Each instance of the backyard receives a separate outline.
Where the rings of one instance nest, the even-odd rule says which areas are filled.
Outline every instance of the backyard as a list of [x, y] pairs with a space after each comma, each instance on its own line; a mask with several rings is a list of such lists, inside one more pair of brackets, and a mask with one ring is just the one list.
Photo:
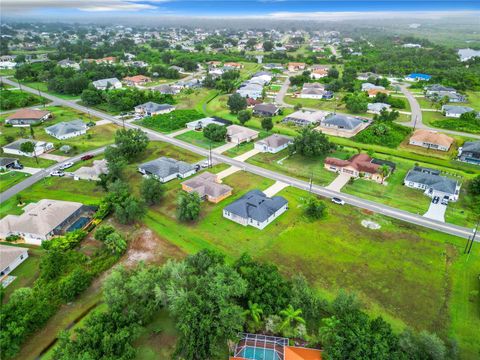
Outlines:
[[26, 173], [15, 171], [8, 171], [8, 172], [0, 174], [0, 192], [3, 192], [13, 186], [29, 177], [30, 175]]
[[192, 130], [177, 136], [175, 138], [192, 144], [203, 148], [208, 149], [211, 147], [212, 149], [225, 144], [226, 142], [225, 141], [215, 142], [214, 142], [210, 140], [205, 137], [202, 131], [194, 131]]

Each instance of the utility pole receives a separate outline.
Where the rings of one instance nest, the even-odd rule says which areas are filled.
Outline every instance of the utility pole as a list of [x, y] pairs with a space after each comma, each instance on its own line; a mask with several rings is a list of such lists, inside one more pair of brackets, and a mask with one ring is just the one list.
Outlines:
[[480, 219], [479, 219], [473, 231], [472, 237], [467, 240], [467, 244], [465, 250], [468, 255], [467, 260], [468, 261], [469, 256], [471, 252], [472, 247], [475, 240], [475, 239], [478, 229], [480, 223]]
[[209, 166], [207, 167], [212, 168], [212, 152], [211, 141], [210, 139], [209, 146]]
[[312, 171], [309, 183], [309, 191], [310, 195], [312, 193], [313, 177], [313, 171]]
[[418, 116], [416, 116], [414, 122], [413, 130], [414, 132], [416, 127]]

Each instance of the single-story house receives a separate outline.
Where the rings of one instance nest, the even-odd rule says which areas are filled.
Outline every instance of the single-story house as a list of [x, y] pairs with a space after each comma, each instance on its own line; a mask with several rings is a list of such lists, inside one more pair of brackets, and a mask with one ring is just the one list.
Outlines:
[[418, 73], [411, 73], [405, 77], [405, 80], [410, 81], [429, 81], [431, 78], [431, 76], [426, 74]]
[[357, 79], [362, 81], [366, 81], [369, 79], [373, 79], [375, 80], [381, 78], [381, 76], [377, 74], [371, 72], [367, 72], [365, 73], [360, 73], [357, 75]]
[[14, 69], [17, 65], [17, 63], [12, 61], [0, 61], [0, 69]]
[[385, 109], [390, 111], [391, 105], [384, 103], [368, 103], [367, 107], [369, 112], [376, 114], [378, 114], [383, 110]]
[[217, 175], [207, 172], [205, 172], [198, 175], [191, 179], [187, 180], [182, 183], [182, 189], [188, 193], [195, 192], [199, 195], [201, 199], [205, 199], [213, 203], [217, 203], [221, 201], [231, 195], [233, 189], [229, 186], [221, 183]]
[[284, 198], [280, 196], [275, 196], [269, 199], [261, 190], [252, 190], [223, 209], [223, 217], [227, 218], [244, 226], [250, 225], [259, 229], [263, 229], [274, 220], [288, 209], [288, 201]]
[[168, 104], [160, 104], [153, 102], [149, 102], [136, 106], [135, 107], [135, 113], [144, 116], [153, 116], [155, 115], [169, 113], [175, 110], [175, 106]]
[[456, 89], [451, 87], [447, 87], [439, 84], [433, 84], [424, 87], [425, 93], [427, 96], [436, 94], [440, 92], [456, 92]]
[[279, 108], [273, 104], [265, 103], [261, 103], [263, 104], [258, 104], [253, 107], [253, 114], [259, 116], [273, 116], [277, 115], [280, 109], [281, 108]]
[[419, 146], [429, 149], [433, 149], [443, 151], [448, 151], [453, 143], [454, 143], [454, 139], [444, 134], [429, 130], [423, 129], [417, 129], [414, 133], [410, 138], [409, 143], [410, 145]]
[[368, 97], [371, 98], [375, 97], [377, 94], [381, 93], [385, 94], [389, 94], [389, 92], [388, 90], [376, 89], [371, 89], [367, 90]]
[[442, 107], [442, 111], [446, 117], [455, 118], [460, 118], [462, 114], [474, 111], [474, 109], [470, 107], [464, 106], [447, 105], [443, 105]]
[[6, 118], [5, 123], [11, 125], [15, 127], [27, 127], [31, 125], [35, 125], [43, 122], [51, 117], [51, 112], [42, 110], [24, 108], [17, 111]]
[[168, 85], [166, 84], [162, 84], [152, 89], [159, 92], [162, 94], [166, 94], [173, 95], [178, 94], [181, 90], [179, 87], [175, 86]]
[[212, 117], [207, 117], [209, 118], [204, 118], [187, 123], [186, 122], [186, 127], [192, 130], [200, 131], [204, 129], [207, 125], [213, 124], [221, 126], [230, 125], [232, 121], [225, 120], [220, 118]]
[[173, 65], [168, 68], [171, 70], [175, 70], [179, 72], [183, 72], [184, 70], [183, 68], [178, 66]]
[[4, 239], [11, 235], [17, 235], [23, 238], [27, 244], [41, 245], [42, 241], [47, 240], [56, 235], [62, 234], [70, 226], [80, 218], [86, 211], [83, 204], [76, 202], [43, 199], [35, 203], [31, 203], [25, 206], [21, 215], [8, 215], [0, 220], [0, 238]]
[[289, 137], [277, 134], [273, 134], [263, 139], [258, 141], [254, 144], [254, 148], [262, 152], [276, 153], [288, 147], [293, 141], [293, 139]]
[[342, 137], [351, 137], [353, 136], [365, 128], [369, 124], [369, 120], [348, 115], [336, 113], [332, 113], [325, 117], [321, 122], [317, 129], [328, 134], [334, 135]]
[[273, 75], [269, 72], [265, 71], [261, 71], [256, 73], [255, 73], [250, 80], [251, 81], [259, 81], [264, 85], [269, 83], [272, 81]]
[[416, 166], [408, 172], [404, 180], [404, 185], [411, 188], [424, 190], [424, 194], [430, 197], [438, 196], [441, 198], [448, 198], [449, 201], [457, 201], [459, 196], [461, 184], [456, 180], [440, 175], [440, 172], [437, 170]]
[[318, 79], [329, 76], [328, 75], [328, 69], [326, 68], [319, 68], [311, 70], [311, 74], [310, 77], [313, 79]]
[[45, 128], [45, 132], [50, 135], [60, 140], [62, 140], [78, 136], [85, 134], [88, 128], [87, 124], [81, 120], [77, 119], [78, 120], [74, 120], [67, 122], [61, 122], [51, 126]]
[[227, 127], [227, 140], [232, 143], [238, 144], [251, 141], [257, 138], [259, 134], [259, 132], [242, 126], [236, 125], [231, 125]]
[[262, 104], [262, 101], [260, 100], [255, 99], [248, 97], [246, 98], [247, 106], [248, 107], [252, 107], [258, 104]]
[[[383, 175], [380, 170], [381, 168], [381, 164], [373, 162], [373, 160], [368, 154], [356, 154], [348, 160], [344, 160], [336, 158], [330, 157], [325, 158], [324, 162], [324, 166], [327, 170], [339, 173], [344, 173], [356, 178], [360, 177], [382, 183], [388, 174]], [[390, 166], [390, 172], [392, 169]]]
[[116, 62], [117, 60], [117, 58], [112, 56], [108, 56], [110, 57], [106, 57], [99, 59], [93, 60], [98, 64], [104, 63], [111, 64], [112, 64]]
[[122, 87], [122, 83], [116, 78], [109, 78], [107, 79], [103, 79], [97, 80], [92, 82], [93, 86], [98, 90], [117, 89], [123, 88]]
[[108, 168], [107, 161], [104, 159], [100, 160], [94, 160], [93, 165], [89, 167], [85, 166], [81, 167], [73, 172], [74, 178], [76, 180], [86, 180], [97, 181], [100, 179], [100, 175], [108, 173]]
[[138, 169], [140, 173], [144, 175], [151, 176], [157, 179], [163, 183], [170, 181], [176, 178], [185, 178], [195, 174], [196, 171], [193, 165], [185, 162], [170, 158], [164, 157], [159, 158], [145, 163], [140, 165]]
[[361, 89], [362, 91], [375, 90], [385, 90], [385, 87], [376, 85], [368, 82], [361, 84]]
[[324, 85], [319, 83], [304, 83], [304, 84], [300, 93], [298, 97], [301, 98], [318, 99], [322, 99], [326, 93]]
[[283, 70], [284, 68], [285, 67], [281, 64], [269, 63], [263, 65], [263, 68], [267, 70]]
[[440, 92], [440, 91], [426, 96], [429, 99], [433, 99], [431, 100], [437, 101], [446, 97], [448, 98], [448, 102], [455, 103], [462, 103], [467, 102], [467, 97], [456, 92]]
[[[54, 149], [54, 145], [50, 142], [38, 141], [30, 139], [20, 139], [13, 142], [2, 147], [5, 154], [9, 154], [16, 155], [31, 157], [38, 156], [49, 151]], [[32, 142], [34, 145], [34, 152], [30, 153], [26, 153], [21, 150], [21, 145], [27, 142]]]
[[238, 70], [243, 68], [244, 66], [242, 64], [235, 62], [226, 62], [223, 64], [225, 68], [226, 67], [233, 68]]
[[19, 163], [18, 159], [14, 158], [12, 158], [0, 157], [0, 171], [4, 171], [13, 167], [17, 165], [19, 165]]
[[297, 126], [305, 126], [316, 125], [320, 123], [329, 113], [324, 111], [313, 111], [299, 110], [287, 116], [281, 122], [288, 123], [293, 123]]
[[476, 141], [469, 141], [464, 143], [463, 146], [459, 148], [458, 159], [458, 160], [478, 165], [480, 165], [480, 140]]
[[0, 244], [0, 281], [7, 275], [11, 272], [24, 261], [28, 258], [28, 248], [13, 246], [4, 245]]
[[57, 65], [63, 68], [71, 68], [75, 70], [80, 70], [80, 65], [76, 62], [69, 59], [66, 59], [58, 61]]
[[292, 72], [296, 71], [305, 70], [306, 66], [306, 64], [301, 62], [289, 62], [287, 66], [288, 71]]
[[251, 83], [247, 83], [249, 84], [240, 87], [236, 92], [240, 94], [243, 97], [247, 97], [255, 99], [261, 98], [262, 97], [263, 87], [262, 85]]
[[134, 75], [136, 76], [127, 77], [123, 78], [123, 80], [127, 86], [136, 86], [143, 85], [147, 83], [152, 81], [151, 78], [143, 75]]

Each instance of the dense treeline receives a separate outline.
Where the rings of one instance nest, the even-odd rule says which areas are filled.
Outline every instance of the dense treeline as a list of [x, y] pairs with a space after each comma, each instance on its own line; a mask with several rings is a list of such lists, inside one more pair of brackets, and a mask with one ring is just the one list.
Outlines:
[[222, 255], [209, 250], [204, 250], [179, 262], [170, 261], [162, 267], [141, 265], [129, 271], [121, 267], [114, 270], [104, 285], [104, 298], [108, 309], [93, 313], [87, 320], [84, 327], [72, 332], [63, 333], [53, 359], [119, 359], [126, 360], [136, 358], [133, 343], [142, 327], [146, 326], [160, 309], [165, 308], [174, 319], [178, 334], [175, 357], [187, 360], [201, 360], [217, 358], [223, 354], [229, 340], [235, 340], [239, 332], [244, 331], [289, 337], [303, 342], [305, 346], [324, 349], [324, 357], [331, 359], [454, 359], [458, 356], [455, 344], [450, 340], [446, 345], [437, 335], [424, 331], [417, 333], [408, 328], [400, 334], [394, 333], [390, 325], [380, 317], [371, 318], [363, 311], [360, 303], [355, 296], [341, 292], [332, 302], [319, 298], [303, 276], [298, 275], [290, 280], [285, 279], [274, 265], [257, 262], [248, 255], [243, 255], [230, 266]]
[[0, 110], [7, 110], [19, 108], [26, 107], [42, 103], [42, 98], [38, 96], [28, 93], [22, 91], [12, 90], [8, 90], [0, 89]]

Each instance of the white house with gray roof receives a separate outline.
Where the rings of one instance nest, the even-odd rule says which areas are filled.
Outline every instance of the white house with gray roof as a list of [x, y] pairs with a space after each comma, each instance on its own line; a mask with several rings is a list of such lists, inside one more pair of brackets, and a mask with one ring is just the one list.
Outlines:
[[288, 209], [288, 201], [284, 198], [280, 196], [268, 197], [260, 190], [252, 190], [237, 200], [227, 206], [223, 210], [223, 217], [245, 226], [249, 225], [259, 229], [263, 229]]
[[385, 103], [381, 103], [377, 102], [378, 103], [368, 103], [367, 108], [369, 113], [370, 112], [376, 114], [380, 114], [380, 113], [383, 109], [390, 110], [391, 106], [391, 105]]
[[103, 79], [97, 80], [92, 83], [94, 87], [98, 90], [117, 89], [123, 88], [122, 87], [122, 83], [116, 78], [109, 78], [107, 79]]
[[24, 261], [28, 258], [28, 248], [20, 247], [16, 246], [2, 245], [0, 243], [0, 280], [4, 280], [2, 278], [10, 273], [18, 266]]
[[[2, 147], [5, 154], [9, 154], [22, 156], [31, 157], [38, 156], [44, 153], [54, 149], [53, 143], [41, 141], [38, 141], [30, 139], [20, 139], [13, 142]], [[27, 142], [32, 142], [34, 145], [34, 152], [28, 153], [21, 151], [22, 144]]]
[[172, 180], [178, 178], [186, 178], [196, 173], [195, 167], [191, 164], [185, 162], [170, 158], [164, 157], [159, 158], [145, 163], [140, 165], [138, 169], [140, 173], [146, 176], [150, 176], [155, 178], [164, 183]]
[[254, 144], [254, 148], [262, 152], [276, 153], [288, 147], [292, 142], [293, 144], [293, 139], [289, 137], [277, 134], [273, 134], [263, 139], [258, 141]]
[[168, 104], [160, 104], [153, 102], [148, 102], [143, 104], [142, 104], [135, 107], [135, 113], [145, 116], [152, 116], [162, 114], [169, 113], [175, 110], [175, 106]]
[[473, 141], [465, 142], [462, 147], [461, 146], [458, 150], [458, 160], [478, 165], [480, 165], [480, 140], [476, 141]]
[[45, 128], [45, 132], [50, 135], [60, 140], [68, 139], [70, 138], [79, 136], [85, 134], [88, 128], [87, 124], [81, 120], [77, 119], [72, 121], [66, 122], [61, 122], [51, 126]]
[[442, 107], [442, 111], [446, 117], [455, 118], [460, 118], [462, 114], [474, 111], [474, 109], [470, 107], [464, 106], [444, 105]]
[[440, 171], [428, 168], [416, 166], [408, 172], [404, 180], [404, 185], [411, 188], [423, 190], [425, 195], [431, 197], [438, 196], [441, 198], [448, 198], [449, 201], [457, 201], [459, 196], [461, 184], [456, 180], [440, 175]]

